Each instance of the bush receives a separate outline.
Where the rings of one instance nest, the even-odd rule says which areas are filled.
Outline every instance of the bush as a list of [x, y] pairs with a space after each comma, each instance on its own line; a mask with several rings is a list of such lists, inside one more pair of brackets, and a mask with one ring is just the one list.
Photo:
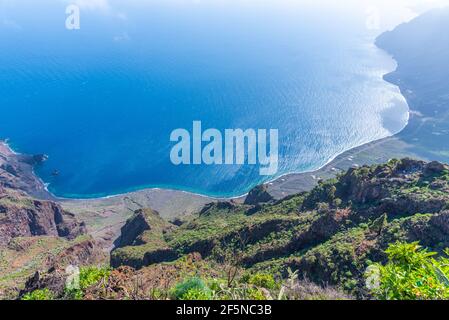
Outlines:
[[211, 293], [210, 291], [196, 288], [191, 288], [193, 289], [189, 289], [184, 295], [183, 294], [180, 300], [211, 300]]
[[256, 288], [248, 288], [247, 292], [247, 296], [246, 299], [251, 300], [257, 301], [262, 300], [267, 300], [267, 298], [263, 292], [260, 289]]
[[259, 287], [273, 290], [279, 287], [276, 283], [275, 279], [274, 279], [273, 275], [269, 274], [259, 273], [253, 274], [255, 275], [250, 276], [247, 282], [255, 286]]
[[54, 296], [52, 292], [48, 289], [39, 289], [41, 290], [36, 290], [30, 293], [25, 294], [22, 298], [22, 300], [53, 300], [54, 298]]
[[108, 280], [110, 273], [110, 269], [106, 267], [102, 268], [95, 267], [89, 266], [91, 267], [84, 267], [80, 268], [79, 281], [79, 287], [73, 288], [66, 288], [65, 291], [67, 298], [77, 300], [81, 300], [84, 296], [84, 291], [90, 287], [94, 285], [98, 284], [102, 281], [106, 282]]
[[193, 277], [186, 280], [176, 285], [172, 291], [172, 295], [174, 299], [181, 300], [208, 300], [212, 298], [212, 293], [209, 287], [205, 284], [203, 280], [197, 277]]
[[83, 291], [93, 285], [97, 284], [102, 280], [107, 281], [109, 277], [110, 273], [110, 269], [108, 268], [88, 267], [84, 267], [80, 269], [80, 287]]
[[[449, 299], [449, 259], [444, 257], [435, 258], [436, 254], [420, 247], [418, 243], [397, 243], [390, 246], [386, 251], [389, 261], [385, 266], [378, 264], [372, 264], [368, 269], [366, 274], [368, 287], [371, 291], [375, 298], [383, 300], [432, 300]], [[446, 250], [446, 254], [449, 254], [449, 250]]]

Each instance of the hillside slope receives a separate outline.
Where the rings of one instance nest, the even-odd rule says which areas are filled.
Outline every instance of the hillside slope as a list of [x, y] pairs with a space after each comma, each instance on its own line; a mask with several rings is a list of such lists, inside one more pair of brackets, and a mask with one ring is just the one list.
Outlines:
[[[254, 274], [270, 274], [280, 283], [291, 276], [292, 271], [301, 279], [306, 278], [321, 287], [331, 286], [359, 298], [369, 297], [365, 284], [365, 271], [372, 262], [386, 262], [385, 250], [391, 243], [418, 241], [424, 246], [441, 253], [449, 246], [449, 166], [436, 162], [427, 163], [422, 161], [404, 159], [392, 160], [386, 164], [352, 169], [332, 180], [322, 182], [310, 192], [300, 194], [278, 201], [248, 205], [227, 202], [211, 203], [196, 215], [176, 226], [164, 221], [152, 210], [139, 210], [122, 229], [122, 236], [117, 242], [118, 248], [111, 253], [113, 279], [128, 283], [137, 277], [142, 288], [150, 288], [165, 292], [178, 281], [195, 274], [205, 279], [229, 279], [232, 272], [236, 281], [243, 281]], [[91, 298], [124, 298], [122, 288], [111, 286], [106, 291], [93, 288], [88, 293]], [[152, 298], [142, 291], [140, 298]]]
[[108, 260], [97, 247], [96, 243], [86, 232], [85, 224], [77, 220], [74, 215], [62, 209], [60, 205], [51, 201], [36, 200], [21, 191], [7, 187], [0, 182], [0, 298], [14, 298], [24, 286], [27, 279], [32, 275], [36, 276], [36, 272], [46, 273], [50, 269], [59, 268], [63, 270], [70, 265], [80, 265], [100, 263], [104, 263]]
[[449, 37], [447, 31], [449, 27], [449, 8], [445, 8], [431, 11], [420, 16], [408, 23], [400, 25], [392, 31], [382, 34], [377, 40], [377, 45], [391, 54], [398, 63], [398, 69], [384, 78], [389, 81], [399, 86], [402, 93], [406, 98], [411, 109], [411, 118], [409, 124], [405, 130], [399, 134], [397, 138], [409, 145], [410, 150], [424, 158], [445, 162], [449, 162], [448, 144], [449, 134]]

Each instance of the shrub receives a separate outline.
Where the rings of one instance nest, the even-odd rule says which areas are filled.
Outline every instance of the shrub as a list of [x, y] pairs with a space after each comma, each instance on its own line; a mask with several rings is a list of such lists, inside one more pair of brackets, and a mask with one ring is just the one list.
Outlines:
[[[375, 298], [385, 300], [436, 300], [449, 298], [449, 259], [444, 257], [435, 258], [436, 254], [420, 247], [418, 243], [397, 243], [390, 246], [386, 251], [389, 261], [385, 266], [378, 264], [372, 264], [368, 269], [366, 274], [367, 278], [367, 286], [372, 292]], [[446, 250], [446, 254], [449, 254], [449, 250]]]
[[93, 285], [97, 284], [102, 280], [107, 281], [109, 277], [110, 273], [110, 269], [108, 268], [88, 267], [84, 267], [80, 269], [80, 287], [83, 291], [84, 290]]
[[273, 275], [269, 274], [261, 273], [257, 273], [251, 276], [250, 276], [247, 282], [255, 286], [268, 289], [275, 289], [279, 287], [276, 283], [275, 279], [274, 279]]
[[189, 289], [184, 295], [183, 294], [180, 300], [211, 300], [211, 293], [209, 290], [205, 290], [196, 288], [191, 288], [193, 289]]
[[105, 282], [108, 280], [110, 273], [110, 269], [106, 267], [101, 268], [92, 266], [84, 267], [80, 268], [79, 281], [79, 286], [72, 288], [66, 288], [65, 293], [67, 298], [77, 300], [81, 300], [84, 296], [84, 291], [88, 288], [94, 285], [98, 284], [102, 281]]
[[212, 293], [209, 287], [205, 284], [203, 280], [197, 277], [193, 277], [186, 280], [176, 285], [172, 291], [172, 295], [174, 299], [181, 300], [208, 300], [212, 298]]
[[247, 298], [245, 299], [252, 300], [267, 300], [267, 298], [263, 292], [260, 289], [256, 288], [248, 288], [247, 294]]
[[39, 289], [41, 290], [36, 290], [30, 293], [25, 294], [22, 298], [22, 300], [53, 300], [54, 298], [54, 296], [52, 292], [48, 289]]

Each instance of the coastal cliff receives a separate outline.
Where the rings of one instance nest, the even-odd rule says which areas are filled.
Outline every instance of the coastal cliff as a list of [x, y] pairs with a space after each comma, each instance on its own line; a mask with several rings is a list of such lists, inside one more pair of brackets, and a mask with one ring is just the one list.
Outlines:
[[70, 265], [82, 265], [100, 263], [105, 263], [107, 258], [95, 241], [87, 232], [85, 224], [77, 220], [74, 215], [66, 211], [58, 204], [51, 201], [37, 200], [24, 193], [23, 191], [6, 187], [0, 184], [0, 255], [1, 259], [0, 270], [0, 299], [16, 297], [30, 276], [38, 276], [40, 272], [46, 274], [49, 270], [58, 269], [63, 270]]
[[[384, 264], [389, 260], [388, 248], [395, 244], [416, 242], [442, 256], [449, 245], [449, 172], [447, 152], [449, 128], [448, 113], [448, 69], [440, 66], [448, 65], [447, 34], [440, 31], [447, 29], [449, 10], [428, 13], [379, 37], [377, 45], [390, 52], [398, 62], [398, 69], [384, 78], [399, 86], [409, 102], [411, 113], [410, 125], [397, 136], [372, 143], [344, 154], [318, 172], [285, 177], [267, 186], [254, 189], [244, 204], [228, 201], [211, 203], [196, 214], [172, 225], [161, 221], [152, 210], [137, 211], [121, 230], [122, 234], [112, 255], [114, 269], [109, 273], [106, 289], [94, 284], [84, 290], [84, 299], [146, 299], [187, 298], [177, 293], [176, 287], [192, 285], [197, 298], [267, 298], [281, 289], [273, 283], [281, 283], [282, 291], [289, 299], [326, 299], [371, 298], [373, 294], [366, 285], [366, 270], [375, 263]], [[435, 162], [406, 159], [400, 160], [386, 160], [405, 155], [426, 159], [437, 159], [443, 162]], [[156, 255], [158, 260], [149, 260], [144, 257]], [[165, 248], [166, 255], [160, 252], [159, 248]], [[128, 294], [132, 287], [134, 295]], [[362, 167], [363, 163], [374, 164]]]
[[411, 150], [422, 158], [449, 162], [448, 144], [449, 138], [449, 67], [449, 34], [445, 31], [449, 29], [449, 7], [428, 12], [408, 23], [400, 25], [392, 31], [382, 34], [377, 40], [377, 45], [391, 54], [398, 63], [397, 70], [385, 76], [386, 80], [398, 85], [409, 104], [411, 111], [411, 117], [408, 126], [396, 137], [408, 145], [407, 149]]
[[[170, 297], [170, 288], [194, 274], [204, 282], [217, 281], [225, 286], [230, 281], [230, 287], [252, 285], [255, 291], [251, 297], [268, 294], [263, 288], [277, 291], [264, 283], [255, 282], [253, 275], [282, 283], [295, 272], [297, 279], [309, 279], [305, 282], [296, 282], [290, 297], [312, 298], [322, 294], [322, 299], [333, 298], [368, 298], [370, 294], [365, 285], [365, 272], [372, 263], [386, 263], [387, 257], [385, 251], [391, 244], [416, 242], [440, 254], [449, 246], [449, 166], [441, 163], [404, 159], [391, 161], [385, 164], [352, 169], [334, 179], [322, 182], [310, 192], [303, 193], [280, 200], [250, 205], [231, 202], [219, 202], [208, 205], [200, 212], [178, 226], [163, 221], [157, 213], [149, 209], [137, 211], [122, 229], [122, 236], [116, 241], [117, 249], [111, 253], [112, 270], [108, 275], [106, 287], [93, 285], [83, 291], [84, 297], [90, 299], [146, 299]], [[136, 279], [140, 279], [138, 287], [134, 287]], [[133, 289], [135, 296], [128, 296]]]
[[46, 155], [23, 155], [14, 153], [8, 145], [4, 141], [0, 140], [0, 185], [14, 189], [21, 190], [30, 195], [42, 199], [55, 199], [46, 189], [42, 181], [34, 174], [33, 170], [35, 166], [39, 165], [46, 160]]
[[34, 156], [18, 155], [14, 153], [5, 145], [0, 143], [0, 255], [1, 259], [0, 270], [0, 299], [15, 298], [23, 287], [27, 279], [31, 276], [38, 279], [40, 273], [46, 273], [50, 270], [63, 270], [70, 265], [88, 265], [98, 263], [106, 263], [107, 258], [95, 241], [87, 232], [86, 224], [78, 220], [75, 215], [63, 209], [60, 204], [50, 200], [41, 200], [52, 198], [46, 191], [42, 183], [33, 173], [32, 167], [44, 160], [42, 156]]
[[449, 8], [444, 8], [431, 11], [380, 35], [376, 41], [377, 46], [393, 56], [398, 65], [396, 70], [384, 76], [385, 80], [398, 86], [406, 99], [410, 109], [410, 116], [409, 123], [403, 131], [391, 137], [369, 143], [343, 153], [321, 169], [311, 173], [291, 174], [275, 181], [269, 185], [269, 192], [278, 199], [303, 191], [309, 190], [316, 185], [319, 179], [329, 179], [339, 172], [345, 171], [354, 166], [369, 165], [382, 163], [394, 158], [403, 158], [407, 157], [429, 161], [436, 160], [449, 164], [449, 67], [449, 34], [444, 31], [449, 29]]
[[63, 210], [61, 206], [53, 202], [36, 200], [29, 197], [25, 193], [4, 187], [0, 185], [0, 211], [2, 219], [0, 221], [0, 246], [7, 244], [14, 238], [21, 237], [44, 236], [63, 237], [71, 240], [78, 236], [86, 233], [86, 229], [85, 224], [76, 221], [74, 215]]
[[[22, 161], [11, 153], [0, 158], [0, 231], [0, 255], [8, 262], [0, 267], [0, 297], [26, 298], [43, 296], [49, 299], [270, 299], [278, 297], [285, 299], [362, 299], [379, 298], [367, 285], [367, 270], [391, 263], [391, 249], [420, 245], [435, 253], [435, 257], [444, 258], [449, 249], [449, 169], [448, 162], [449, 108], [448, 75], [449, 53], [447, 34], [437, 31], [448, 29], [449, 9], [429, 13], [380, 37], [377, 44], [392, 54], [398, 62], [398, 69], [385, 78], [400, 86], [411, 107], [410, 125], [399, 135], [366, 146], [355, 153], [345, 154], [326, 167], [322, 175], [309, 173], [258, 187], [251, 191], [245, 201], [220, 200], [205, 204], [206, 199], [199, 200], [189, 212], [170, 207], [169, 214], [158, 213], [145, 195], [139, 203], [132, 199], [120, 200], [121, 219], [113, 220], [115, 203], [105, 206], [103, 200], [95, 200], [96, 211], [92, 214], [92, 203], [84, 200], [69, 204], [37, 200], [26, 194], [40, 188], [30, 188], [22, 177], [30, 172], [29, 161]], [[115, 232], [107, 240], [115, 245], [107, 260], [98, 249], [97, 244], [86, 232], [86, 225], [78, 221], [78, 217], [88, 217], [87, 233], [99, 232], [105, 228], [105, 222], [113, 221], [120, 237], [114, 238]], [[81, 267], [82, 276], [89, 280], [74, 292], [67, 289], [65, 267], [72, 264]], [[441, 286], [444, 297], [449, 298], [449, 288], [445, 285], [449, 272], [443, 267], [431, 273], [432, 285]], [[439, 161], [424, 161], [401, 157], [404, 153]], [[423, 293], [415, 286], [409, 297], [420, 298]], [[75, 216], [62, 207], [71, 206], [76, 210]], [[396, 250], [396, 259], [402, 253]], [[100, 217], [108, 217], [100, 223]]]

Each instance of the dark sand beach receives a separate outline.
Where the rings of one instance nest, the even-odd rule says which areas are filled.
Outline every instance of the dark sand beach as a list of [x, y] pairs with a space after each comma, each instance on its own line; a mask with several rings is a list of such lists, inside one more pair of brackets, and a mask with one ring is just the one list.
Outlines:
[[[223, 200], [243, 201], [244, 197], [233, 199], [217, 199], [181, 191], [158, 189], [148, 189], [120, 195], [103, 198], [82, 200], [60, 199], [55, 197], [47, 191], [44, 184], [33, 172], [33, 164], [29, 156], [20, 155], [13, 152], [5, 142], [0, 142], [0, 167], [4, 170], [0, 170], [0, 181], [9, 181], [22, 190], [37, 198], [54, 200], [59, 202], [65, 209], [76, 214], [81, 220], [85, 221], [91, 234], [97, 239], [103, 242], [105, 248], [109, 248], [127, 219], [139, 208], [151, 208], [158, 211], [167, 220], [177, 218], [197, 212], [206, 204], [214, 201]], [[277, 199], [301, 192], [309, 190], [315, 186], [319, 180], [331, 178], [340, 172], [352, 167], [382, 163], [393, 158], [403, 158], [407, 157], [425, 160], [438, 160], [447, 161], [448, 155], [444, 153], [444, 148], [447, 144], [447, 132], [449, 132], [449, 112], [437, 118], [422, 117], [413, 107], [415, 101], [406, 87], [400, 87], [412, 109], [409, 124], [401, 133], [391, 137], [369, 143], [345, 152], [317, 171], [285, 175], [268, 184], [268, 190]], [[435, 125], [442, 126], [446, 135], [435, 133]], [[5, 168], [8, 164], [15, 175], [8, 172]], [[434, 149], [428, 148], [429, 141], [433, 141]], [[395, 77], [394, 73], [385, 78]]]
[[[312, 189], [320, 179], [327, 179], [348, 168], [385, 162], [393, 158], [412, 158], [426, 160], [436, 160], [449, 163], [449, 109], [447, 105], [448, 95], [446, 86], [435, 87], [428, 79], [433, 77], [445, 79], [445, 68], [438, 70], [426, 68], [426, 64], [418, 65], [408, 62], [417, 55], [421, 55], [419, 61], [426, 61], [426, 49], [421, 45], [421, 51], [406, 43], [407, 35], [403, 35], [403, 28], [398, 28], [394, 31], [383, 34], [378, 40], [377, 45], [393, 55], [398, 63], [398, 69], [392, 73], [385, 76], [385, 80], [399, 86], [410, 107], [410, 119], [406, 128], [395, 136], [372, 142], [345, 152], [317, 171], [285, 175], [268, 184], [268, 190], [277, 199]], [[57, 201], [66, 209], [78, 215], [80, 219], [86, 222], [89, 230], [97, 239], [103, 240], [105, 249], [110, 246], [124, 223], [137, 209], [149, 207], [159, 212], [161, 216], [168, 220], [198, 212], [205, 204], [219, 200], [186, 192], [170, 190], [154, 189], [143, 190], [126, 194], [97, 199], [81, 200], [58, 199], [47, 191], [44, 184], [33, 172], [33, 166], [37, 165], [43, 156], [30, 156], [15, 154], [5, 142], [0, 142], [0, 183], [13, 186], [39, 199], [49, 199]], [[393, 44], [399, 41], [405, 42], [402, 46], [411, 50], [404, 52], [396, 52]], [[418, 29], [423, 19], [413, 22]], [[242, 202], [244, 197], [232, 200]], [[414, 56], [409, 57], [408, 52], [414, 52]], [[442, 59], [448, 59], [442, 51]]]
[[[135, 210], [142, 208], [151, 208], [159, 212], [163, 218], [170, 220], [198, 212], [205, 204], [220, 200], [229, 200], [242, 202], [245, 197], [233, 199], [217, 199], [181, 191], [158, 189], [148, 189], [120, 195], [95, 199], [76, 200], [56, 198], [45, 189], [45, 184], [33, 173], [33, 166], [23, 162], [24, 156], [16, 154], [4, 142], [0, 142], [0, 165], [8, 163], [20, 168], [20, 174], [12, 180], [15, 185], [36, 198], [53, 200], [58, 202], [67, 210], [77, 215], [79, 219], [86, 222], [90, 234], [102, 243], [104, 249], [110, 249], [126, 220], [131, 217]], [[352, 167], [380, 163], [392, 158], [401, 158], [408, 157], [426, 159], [426, 157], [412, 152], [413, 146], [404, 141], [399, 135], [370, 143], [348, 151], [340, 155], [324, 167], [314, 172], [292, 174], [281, 177], [268, 184], [268, 190], [277, 200], [287, 196], [309, 190], [314, 187], [319, 180], [331, 178], [340, 172]], [[0, 170], [0, 181], [9, 179], [6, 171]]]

